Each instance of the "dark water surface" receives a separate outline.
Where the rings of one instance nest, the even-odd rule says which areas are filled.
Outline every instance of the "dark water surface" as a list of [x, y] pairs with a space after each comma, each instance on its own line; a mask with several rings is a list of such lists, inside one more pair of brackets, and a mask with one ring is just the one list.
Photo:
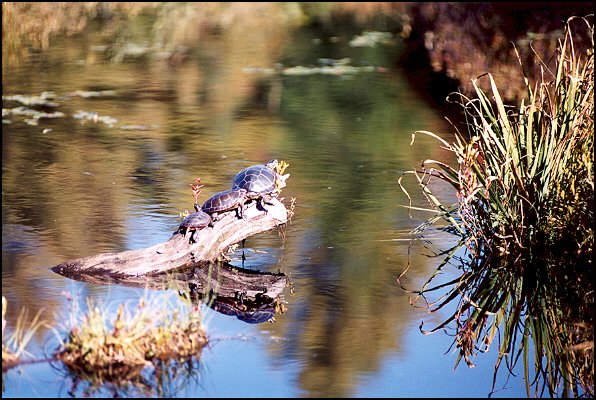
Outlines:
[[[286, 312], [276, 315], [274, 323], [251, 324], [202, 306], [211, 345], [204, 350], [196, 375], [187, 380], [176, 378], [155, 396], [200, 397], [397, 397], [420, 396], [463, 397], [490, 395], [495, 354], [484, 355], [473, 370], [462, 364], [454, 371], [456, 355], [448, 350], [453, 338], [442, 333], [424, 336], [418, 326], [435, 327], [446, 314], [433, 315], [409, 304], [409, 296], [395, 280], [410, 265], [401, 284], [417, 290], [443, 259], [432, 255], [454, 243], [454, 238], [443, 232], [432, 233], [425, 241], [407, 234], [429, 216], [423, 212], [407, 213], [408, 200], [396, 182], [404, 171], [416, 168], [424, 158], [444, 159], [446, 155], [434, 140], [419, 136], [411, 147], [411, 133], [424, 129], [446, 136], [451, 129], [440, 113], [429, 106], [393, 62], [401, 46], [349, 47], [350, 35], [329, 41], [308, 30], [257, 48], [248, 35], [206, 40], [180, 63], [145, 56], [114, 63], [91, 47], [99, 42], [94, 33], [62, 39], [29, 62], [3, 71], [3, 96], [54, 93], [57, 106], [35, 109], [64, 112], [65, 117], [39, 120], [38, 125], [28, 125], [22, 116], [8, 116], [2, 132], [2, 293], [8, 300], [8, 326], [14, 326], [19, 310], [24, 307], [58, 325], [70, 319], [68, 295], [84, 305], [86, 297], [108, 306], [136, 302], [141, 295], [170, 301], [174, 292], [82, 283], [55, 274], [49, 268], [65, 260], [101, 253], [145, 248], [168, 239], [179, 224], [179, 212], [193, 208], [190, 186], [198, 176], [205, 185], [201, 200], [229, 187], [232, 178], [241, 168], [275, 158], [288, 162], [290, 177], [282, 194], [287, 204], [295, 197], [295, 215], [284, 228], [251, 237], [245, 242], [245, 262], [239, 249], [232, 256], [232, 265], [288, 275], [294, 288], [285, 290]], [[40, 363], [15, 368], [3, 375], [3, 397], [84, 396], [84, 382], [77, 386], [58, 364]], [[287, 67], [347, 63], [358, 68], [357, 73], [327, 74], [270, 74], [277, 62]], [[37, 358], [48, 356], [59, 343], [52, 329], [42, 329], [33, 339], [29, 350]], [[494, 396], [525, 396], [521, 375], [502, 382]], [[74, 118], [80, 110], [116, 119], [112, 123]], [[415, 206], [427, 206], [412, 179], [407, 182]], [[71, 94], [75, 91], [113, 91], [94, 99]], [[99, 397], [114, 395], [111, 388], [99, 388], [88, 395]], [[447, 202], [455, 200], [449, 188], [435, 188]], [[132, 389], [118, 392], [128, 397], [140, 394]], [[22, 105], [4, 100], [3, 109]]]

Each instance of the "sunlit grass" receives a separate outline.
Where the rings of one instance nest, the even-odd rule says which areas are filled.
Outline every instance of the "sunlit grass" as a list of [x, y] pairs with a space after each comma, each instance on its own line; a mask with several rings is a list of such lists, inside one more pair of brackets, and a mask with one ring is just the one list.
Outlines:
[[[535, 395], [593, 396], [593, 285], [594, 135], [594, 48], [582, 55], [574, 49], [571, 24], [580, 21], [593, 39], [593, 22], [575, 17], [567, 22], [565, 38], [559, 46], [554, 70], [544, 63], [541, 79], [532, 87], [526, 76], [527, 96], [518, 107], [506, 106], [491, 75], [487, 74], [491, 90], [486, 92], [473, 80], [476, 97], [471, 99], [459, 94], [459, 102], [465, 111], [468, 135], [457, 133], [453, 144], [426, 130], [416, 133], [434, 136], [459, 162], [455, 167], [439, 160], [424, 160], [421, 171], [412, 171], [436, 215], [431, 222], [444, 218], [460, 236], [467, 250], [465, 259], [457, 258], [452, 252], [419, 292], [422, 296], [435, 290], [450, 288], [442, 298], [429, 306], [435, 311], [454, 301], [458, 301], [456, 313], [430, 332], [455, 324], [455, 344], [459, 351], [458, 363], [462, 358], [472, 367], [472, 356], [488, 350], [497, 337], [499, 350], [495, 373], [505, 364], [510, 370], [523, 359], [528, 396], [534, 386]], [[451, 185], [457, 192], [458, 204], [445, 206], [432, 192], [428, 184], [437, 178]], [[454, 281], [430, 287], [445, 265], [456, 262], [463, 270], [462, 275]], [[530, 375], [530, 362], [534, 365], [535, 375]], [[531, 360], [530, 344], [535, 350]], [[419, 232], [431, 225], [425, 224]]]
[[55, 355], [77, 376], [84, 377], [99, 386], [105, 382], [116, 383], [124, 383], [138, 378], [143, 369], [172, 361], [183, 363], [200, 355], [202, 348], [207, 344], [207, 337], [202, 325], [201, 318], [198, 312], [192, 311], [184, 312], [180, 309], [173, 309], [161, 299], [148, 302], [142, 297], [137, 306], [131, 309], [121, 303], [115, 316], [110, 318], [107, 308], [96, 306], [89, 301], [87, 313], [77, 317], [76, 306], [73, 310], [67, 337], [61, 344]]
[[41, 310], [36, 314], [32, 321], [28, 322], [28, 313], [26, 309], [23, 309], [17, 318], [14, 330], [9, 335], [6, 331], [7, 322], [5, 318], [8, 306], [6, 298], [2, 295], [2, 368], [4, 372], [17, 365], [22, 359], [22, 357], [29, 354], [25, 349], [38, 329], [46, 325], [46, 322], [40, 318], [41, 314]]

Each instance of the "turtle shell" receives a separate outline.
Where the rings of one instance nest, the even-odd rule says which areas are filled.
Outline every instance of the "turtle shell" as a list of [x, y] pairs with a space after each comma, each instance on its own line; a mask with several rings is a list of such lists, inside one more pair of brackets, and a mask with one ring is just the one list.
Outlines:
[[181, 223], [179, 227], [181, 229], [201, 229], [209, 225], [213, 221], [210, 215], [202, 211], [199, 211], [194, 213], [189, 214]]
[[244, 189], [248, 192], [261, 194], [273, 192], [276, 188], [277, 173], [267, 165], [260, 164], [249, 167], [239, 172], [235, 177], [232, 185], [232, 189]]
[[247, 191], [243, 189], [233, 189], [220, 192], [214, 195], [205, 201], [202, 207], [202, 211], [206, 213], [218, 213], [234, 209], [242, 206], [246, 200]]

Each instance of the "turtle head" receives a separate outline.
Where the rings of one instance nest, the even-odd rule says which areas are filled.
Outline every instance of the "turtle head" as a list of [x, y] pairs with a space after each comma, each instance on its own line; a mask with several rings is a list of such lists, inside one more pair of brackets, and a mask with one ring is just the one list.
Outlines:
[[278, 166], [279, 163], [277, 159], [273, 159], [269, 161], [264, 165], [267, 167], [272, 170], [276, 170], [278, 167]]

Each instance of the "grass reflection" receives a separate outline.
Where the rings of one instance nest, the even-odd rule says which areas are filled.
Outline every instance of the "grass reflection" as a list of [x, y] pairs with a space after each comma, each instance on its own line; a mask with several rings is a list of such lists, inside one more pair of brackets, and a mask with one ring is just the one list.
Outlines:
[[[430, 330], [421, 329], [425, 335], [445, 330], [454, 334], [453, 345], [458, 351], [456, 367], [463, 358], [468, 366], [474, 367], [473, 358], [480, 353], [487, 353], [495, 341], [498, 348], [497, 362], [494, 369], [493, 390], [496, 389], [498, 370], [503, 367], [512, 373], [519, 361], [523, 362], [528, 396], [576, 396], [593, 394], [593, 341], [590, 321], [593, 317], [593, 301], [586, 300], [591, 294], [580, 277], [563, 274], [568, 259], [555, 258], [550, 254], [524, 258], [522, 262], [511, 258], [487, 255], [482, 257], [471, 256], [467, 251], [465, 256], [459, 256], [457, 251], [464, 243], [460, 243], [448, 251], [443, 263], [417, 293], [414, 305], [423, 300], [431, 313], [454, 309], [442, 323]], [[448, 265], [457, 266], [462, 272], [455, 280], [439, 283], [441, 273]], [[437, 300], [427, 300], [434, 293], [441, 293]]]
[[72, 381], [67, 393], [73, 397], [98, 397], [108, 395], [115, 398], [120, 397], [174, 397], [188, 387], [197, 384], [201, 377], [201, 371], [199, 361], [195, 360], [188, 360], [182, 363], [169, 360], [161, 360], [154, 362], [154, 369], [148, 372], [143, 372], [128, 379], [120, 378], [109, 380], [99, 380], [96, 374], [78, 374], [66, 369], [64, 376]]

